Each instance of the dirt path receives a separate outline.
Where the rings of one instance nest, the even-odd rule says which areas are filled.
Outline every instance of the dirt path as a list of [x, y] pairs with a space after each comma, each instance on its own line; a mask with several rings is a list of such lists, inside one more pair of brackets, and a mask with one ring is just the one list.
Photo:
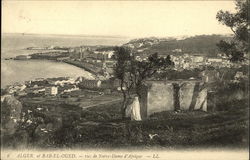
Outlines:
[[92, 104], [87, 106], [81, 106], [85, 104], [80, 105], [82, 104], [78, 105], [83, 109], [86, 109], [90, 107], [94, 107], [100, 105], [107, 104], [115, 102], [118, 102], [122, 100], [122, 98], [118, 98], [108, 101], [101, 102], [96, 104]]

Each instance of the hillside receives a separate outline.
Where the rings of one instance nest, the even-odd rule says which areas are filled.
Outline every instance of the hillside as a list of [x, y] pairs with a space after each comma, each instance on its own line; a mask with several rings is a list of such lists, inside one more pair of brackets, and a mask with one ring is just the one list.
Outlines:
[[155, 38], [145, 38], [132, 40], [124, 45], [125, 46], [129, 46], [135, 49], [139, 52], [147, 54], [149, 54], [157, 52], [160, 54], [185, 54], [183, 53], [192, 54], [202, 54], [206, 56], [214, 56], [220, 53], [216, 45], [220, 40], [229, 40], [233, 37], [230, 36], [220, 35], [202, 35], [198, 36], [190, 37], [184, 39], [170, 38], [161, 39]]

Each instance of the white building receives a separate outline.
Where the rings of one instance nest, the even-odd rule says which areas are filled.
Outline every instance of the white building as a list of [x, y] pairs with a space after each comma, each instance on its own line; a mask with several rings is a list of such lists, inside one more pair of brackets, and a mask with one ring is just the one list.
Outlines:
[[7, 92], [11, 94], [16, 92], [23, 91], [26, 87], [26, 85], [20, 84], [16, 84], [18, 85], [14, 85], [7, 88]]
[[66, 84], [74, 84], [76, 80], [77, 79], [71, 78], [70, 78], [66, 80], [59, 80], [54, 82], [54, 85], [58, 85], [63, 86]]
[[114, 55], [114, 51], [107, 51], [103, 53], [106, 54], [107, 54], [109, 59]]
[[186, 69], [190, 67], [190, 64], [188, 63], [183, 63], [183, 68]]
[[78, 87], [74, 87], [76, 88], [67, 89], [62, 92], [70, 92], [79, 90], [79, 88]]
[[193, 59], [194, 64], [195, 63], [202, 62], [204, 61], [204, 57], [202, 56], [194, 56]]
[[224, 60], [221, 58], [208, 58], [208, 60], [206, 61], [211, 62], [222, 62]]
[[181, 53], [182, 51], [182, 49], [176, 49], [172, 50], [172, 52]]
[[58, 93], [58, 87], [53, 87], [55, 86], [51, 87], [46, 87], [45, 90], [45, 95], [57, 95]]

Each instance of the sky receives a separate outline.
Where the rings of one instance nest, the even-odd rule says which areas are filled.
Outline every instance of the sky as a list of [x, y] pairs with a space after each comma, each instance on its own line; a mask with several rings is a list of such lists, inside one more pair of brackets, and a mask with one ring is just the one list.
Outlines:
[[145, 2], [139, 1], [26, 1], [2, 0], [2, 33], [25, 33], [48, 34], [82, 35], [124, 36], [129, 37], [147, 37], [152, 36], [159, 37], [182, 36], [189, 36], [207, 34], [232, 34], [231, 30], [219, 23], [216, 19], [216, 13], [220, 10], [234, 11], [234, 1], [143, 1]]

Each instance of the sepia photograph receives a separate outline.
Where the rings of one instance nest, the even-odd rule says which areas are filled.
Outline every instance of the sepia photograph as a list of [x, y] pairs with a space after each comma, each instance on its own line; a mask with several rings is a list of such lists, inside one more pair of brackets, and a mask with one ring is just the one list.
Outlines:
[[115, 160], [188, 160], [249, 160], [249, 41], [250, 31], [249, 20], [250, 0], [192, 0], [167, 0], [163, 1], [111, 0], [80, 1], [76, 0], [2, 0], [1, 41], [1, 160]]

